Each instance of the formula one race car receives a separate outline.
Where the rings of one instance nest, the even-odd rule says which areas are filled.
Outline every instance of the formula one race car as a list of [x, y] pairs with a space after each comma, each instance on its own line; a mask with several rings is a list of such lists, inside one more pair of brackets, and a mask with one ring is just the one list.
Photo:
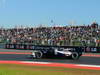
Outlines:
[[31, 58], [36, 59], [43, 58], [44, 57], [49, 58], [54, 57], [61, 58], [61, 57], [74, 59], [75, 60], [79, 58], [82, 54], [83, 53], [83, 49], [79, 47], [73, 47], [59, 46], [33, 46], [33, 50], [31, 55], [30, 56]]
[[11, 49], [18, 49], [31, 50], [32, 52], [30, 56], [29, 54], [29, 58], [33, 58], [36, 59], [45, 57], [46, 58], [61, 58], [61, 57], [74, 59], [74, 60], [79, 58], [83, 53], [84, 51], [84, 47], [74, 46], [55, 46], [41, 45], [33, 45], [19, 44], [6, 44], [6, 48]]

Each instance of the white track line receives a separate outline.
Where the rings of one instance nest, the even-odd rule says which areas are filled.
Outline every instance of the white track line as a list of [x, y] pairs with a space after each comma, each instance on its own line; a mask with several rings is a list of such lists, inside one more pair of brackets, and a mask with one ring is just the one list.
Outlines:
[[31, 61], [21, 61], [21, 63], [25, 63], [36, 64], [52, 64], [49, 62], [37, 62], [33, 61], [35, 62]]
[[96, 67], [100, 68], [100, 65], [89, 65], [83, 64], [79, 64], [76, 66], [88, 67]]

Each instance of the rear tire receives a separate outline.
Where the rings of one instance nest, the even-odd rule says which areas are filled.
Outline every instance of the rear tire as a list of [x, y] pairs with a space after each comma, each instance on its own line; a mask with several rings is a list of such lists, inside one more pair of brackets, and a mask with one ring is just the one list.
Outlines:
[[36, 51], [35, 54], [35, 58], [38, 59], [42, 58], [43, 57], [43, 53], [40, 51]]

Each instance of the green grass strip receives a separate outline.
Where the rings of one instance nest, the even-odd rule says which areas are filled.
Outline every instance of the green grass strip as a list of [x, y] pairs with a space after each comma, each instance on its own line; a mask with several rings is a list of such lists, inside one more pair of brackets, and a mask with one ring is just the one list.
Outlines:
[[31, 66], [23, 65], [9, 64], [0, 64], [0, 75], [100, 75], [100, 71], [95, 70], [91, 70], [79, 69], [71, 69], [67, 68], [53, 67], [46, 67], [40, 66], [42, 67], [38, 66]]

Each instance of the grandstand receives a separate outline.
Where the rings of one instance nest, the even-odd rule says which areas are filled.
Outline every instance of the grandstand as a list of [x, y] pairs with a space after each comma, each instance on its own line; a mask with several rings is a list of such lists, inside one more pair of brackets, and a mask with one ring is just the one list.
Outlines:
[[20, 28], [14, 28], [10, 29], [0, 28], [0, 43], [4, 43], [5, 45], [5, 43], [18, 44], [25, 44], [40, 45], [51, 45], [66, 46], [100, 46], [100, 25], [99, 27], [98, 23], [94, 22], [90, 25], [76, 26], [69, 26], [71, 27], [67, 26], [59, 27], [60, 26], [54, 27], [38, 27], [34, 28], [30, 27], [24, 28], [26, 27], [22, 28], [24, 27]]

